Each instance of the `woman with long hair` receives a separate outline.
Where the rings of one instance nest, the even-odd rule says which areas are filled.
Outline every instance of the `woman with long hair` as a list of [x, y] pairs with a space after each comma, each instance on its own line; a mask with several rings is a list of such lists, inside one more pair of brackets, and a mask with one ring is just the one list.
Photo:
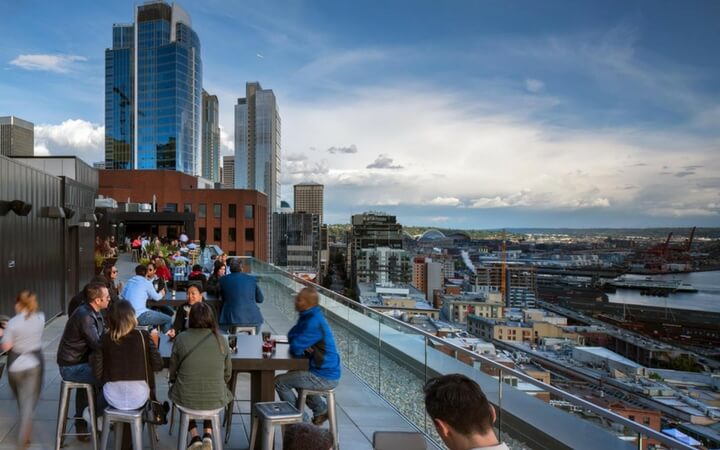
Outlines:
[[200, 283], [190, 283], [186, 289], [187, 297], [187, 301], [185, 304], [178, 306], [175, 312], [175, 318], [173, 324], [173, 328], [168, 331], [167, 335], [172, 338], [189, 328], [189, 321], [190, 311], [193, 305], [203, 301], [202, 286]]
[[[162, 370], [162, 358], [151, 337], [147, 331], [136, 330], [138, 324], [133, 307], [127, 300], [118, 301], [107, 317], [108, 329], [101, 339], [101, 350], [93, 353], [92, 361], [95, 378], [103, 385], [102, 394], [111, 407], [122, 410], [135, 410], [143, 407], [149, 398], [155, 398], [154, 391], [155, 387], [154, 372]], [[125, 427], [123, 442], [123, 449], [131, 444], [129, 427]]]
[[8, 323], [3, 334], [2, 350], [9, 352], [7, 364], [9, 384], [18, 404], [20, 423], [19, 422], [17, 448], [23, 448], [29, 447], [32, 434], [32, 416], [38, 401], [42, 384], [43, 372], [42, 338], [45, 322], [44, 314], [38, 310], [37, 294], [24, 289], [16, 298], [15, 309], [16, 314]]
[[[220, 335], [217, 322], [212, 308], [206, 302], [198, 302], [191, 307], [189, 315], [189, 328], [178, 335], [173, 346], [169, 368], [169, 378], [172, 385], [169, 392], [170, 399], [178, 405], [189, 409], [206, 410], [215, 410], [226, 406], [234, 398], [228, 387], [232, 371], [228, 342]], [[201, 439], [196, 422], [190, 421], [189, 431], [191, 440], [188, 450], [212, 450], [212, 432], [220, 433], [220, 430], [212, 430], [211, 421], [204, 421], [204, 434]]]
[[226, 270], [226, 264], [222, 263], [221, 261], [217, 260], [214, 264], [213, 272], [207, 281], [206, 286], [206, 291], [210, 294], [215, 295], [219, 295], [221, 291], [220, 284], [220, 278], [225, 276]]

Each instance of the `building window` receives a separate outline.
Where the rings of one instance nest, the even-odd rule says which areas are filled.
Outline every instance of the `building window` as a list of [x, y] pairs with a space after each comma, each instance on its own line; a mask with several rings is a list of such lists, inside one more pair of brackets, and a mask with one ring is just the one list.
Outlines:
[[214, 218], [221, 218], [222, 212], [222, 205], [218, 203], [215, 203], [213, 206], [213, 214]]
[[177, 212], [178, 204], [176, 203], [166, 203], [165, 207], [164, 208], [164, 212]]
[[186, 213], [191, 213], [192, 211], [192, 207], [191, 203], [185, 203], [184, 206], [183, 212]]
[[202, 241], [207, 241], [207, 231], [206, 227], [200, 227], [199, 230], [199, 239]]
[[643, 418], [643, 424], [647, 426], [649, 426], [651, 421], [650, 419], [651, 418], [646, 416], [646, 417]]
[[245, 240], [246, 242], [250, 242], [254, 241], [254, 228], [246, 228], [245, 231]]
[[232, 227], [233, 228], [229, 228], [229, 239], [231, 242], [235, 242], [236, 240], [236, 228]]
[[213, 238], [215, 242], [220, 242], [221, 240], [221, 228], [213, 228]]
[[200, 203], [199, 206], [198, 216], [201, 218], [203, 218], [207, 217], [207, 205], [203, 203]]
[[236, 204], [229, 204], [228, 207], [228, 217], [233, 218], [237, 217], [236, 216]]
[[633, 415], [629, 415], [628, 418], [629, 420], [634, 421], [635, 421], [635, 416]]
[[251, 251], [246, 251], [244, 252], [244, 256], [254, 257], [254, 251], [249, 250]]
[[254, 205], [245, 205], [244, 208], [244, 215], [246, 219], [253, 219], [254, 217]]

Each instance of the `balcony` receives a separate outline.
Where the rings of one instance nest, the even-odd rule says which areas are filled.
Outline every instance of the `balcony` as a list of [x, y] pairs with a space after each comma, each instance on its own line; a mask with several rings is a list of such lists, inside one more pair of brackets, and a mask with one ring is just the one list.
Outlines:
[[[560, 449], [564, 448], [597, 449], [641, 448], [648, 438], [669, 448], [690, 448], [652, 430], [497, 363], [487, 358], [451, 344], [394, 319], [380, 314], [333, 292], [318, 287], [324, 313], [333, 330], [343, 364], [343, 376], [337, 394], [341, 447], [345, 449], [370, 449], [373, 432], [378, 430], [421, 431], [426, 435], [429, 445], [444, 448], [425, 413], [421, 388], [427, 378], [446, 373], [463, 373], [478, 382], [498, 411], [497, 429], [505, 442], [513, 449]], [[274, 267], [251, 258], [245, 258], [265, 294], [266, 301], [261, 306], [267, 326], [276, 334], [285, 334], [294, 323], [293, 296], [308, 283]], [[49, 323], [44, 334], [45, 381], [35, 418], [33, 448], [53, 448], [60, 380], [54, 356], [67, 318], [59, 317]], [[0, 450], [15, 448], [16, 406], [7, 384], [7, 376], [0, 379]], [[248, 448], [249, 416], [235, 416], [232, 436], [226, 448], [243, 449]], [[177, 425], [170, 437], [165, 426], [160, 429], [160, 448], [176, 448]], [[536, 392], [541, 389], [551, 394], [553, 406], [508, 383], [512, 382]], [[118, 263], [122, 280], [130, 277], [134, 267], [124, 255]], [[166, 373], [157, 375], [159, 399], [167, 398]], [[249, 398], [249, 379], [239, 381], [237, 399]], [[92, 448], [69, 437], [65, 445], [69, 448]], [[239, 409], [247, 413], [250, 404], [242, 402]], [[498, 376], [487, 375], [478, 368], [489, 369]]]

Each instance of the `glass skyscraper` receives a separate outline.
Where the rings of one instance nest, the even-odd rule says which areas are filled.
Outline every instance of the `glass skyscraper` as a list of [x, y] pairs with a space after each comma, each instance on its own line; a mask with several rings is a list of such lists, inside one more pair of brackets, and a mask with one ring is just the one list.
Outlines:
[[164, 169], [177, 170], [193, 175], [201, 175], [200, 148], [201, 137], [202, 69], [199, 38], [192, 29], [189, 15], [177, 4], [170, 5], [161, 1], [152, 1], [136, 7], [134, 24], [113, 25], [113, 48], [106, 50], [106, 88], [105, 92], [106, 110], [106, 169]]

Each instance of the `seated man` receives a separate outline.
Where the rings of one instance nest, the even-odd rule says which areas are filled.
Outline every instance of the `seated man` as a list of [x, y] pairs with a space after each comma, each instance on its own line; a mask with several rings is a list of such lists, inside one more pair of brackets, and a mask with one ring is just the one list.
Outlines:
[[159, 300], [163, 298], [165, 294], [165, 289], [158, 292], [154, 289], [151, 281], [147, 279], [148, 269], [146, 265], [138, 265], [135, 270], [136, 274], [127, 283], [122, 293], [122, 297], [130, 302], [134, 308], [139, 325], [146, 326], [160, 326], [162, 331], [166, 332], [171, 328], [172, 322], [172, 318], [166, 314], [148, 309], [146, 305], [148, 299]]
[[461, 374], [450, 374], [428, 380], [424, 388], [426, 409], [433, 422], [440, 437], [450, 450], [509, 450], [506, 445], [499, 442], [492, 428], [496, 417], [495, 410], [476, 382]]
[[264, 298], [255, 278], [242, 272], [242, 263], [239, 259], [235, 258], [229, 263], [233, 273], [220, 279], [222, 302], [219, 319], [220, 326], [225, 329], [234, 326], [254, 326], [259, 334], [263, 321], [263, 317], [257, 305], [263, 302]]
[[198, 281], [202, 283], [204, 287], [204, 285], [206, 281], [206, 277], [202, 271], [202, 266], [198, 264], [196, 264], [192, 266], [192, 270], [188, 276], [188, 281]]
[[[295, 308], [299, 313], [298, 323], [287, 333], [291, 354], [297, 356], [306, 356], [309, 360], [309, 371], [290, 371], [275, 378], [275, 386], [281, 400], [296, 404], [297, 398], [293, 390], [302, 388], [322, 390], [335, 388], [338, 384], [341, 375], [340, 360], [335, 344], [332, 332], [325, 319], [319, 306], [319, 295], [315, 289], [307, 287], [300, 291], [295, 300]], [[314, 413], [313, 424], [320, 425], [327, 420], [327, 406], [323, 398], [317, 395], [308, 395], [307, 404]]]
[[[99, 389], [98, 381], [94, 378], [92, 369], [89, 363], [90, 353], [100, 349], [101, 343], [100, 339], [104, 331], [104, 323], [100, 312], [108, 307], [110, 299], [108, 289], [100, 283], [92, 283], [85, 288], [88, 301], [79, 305], [67, 321], [57, 352], [57, 362], [62, 380], [92, 384], [97, 389]], [[89, 405], [85, 390], [79, 389], [76, 395], [76, 417], [81, 417], [84, 409]], [[76, 432], [81, 433], [87, 432], [87, 425], [84, 420], [76, 419]], [[99, 395], [96, 404], [96, 414], [102, 414], [105, 405], [101, 404], [103, 396]], [[90, 436], [79, 436], [79, 440], [88, 441]]]

